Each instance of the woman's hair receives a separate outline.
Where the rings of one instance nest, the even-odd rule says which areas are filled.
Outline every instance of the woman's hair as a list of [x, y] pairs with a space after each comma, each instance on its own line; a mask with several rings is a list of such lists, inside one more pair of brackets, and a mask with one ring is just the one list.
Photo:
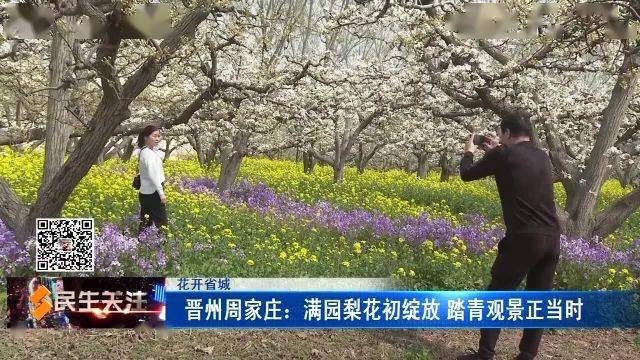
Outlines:
[[137, 141], [137, 145], [140, 149], [141, 148], [145, 145], [145, 138], [152, 134], [154, 132], [160, 129], [159, 128], [159, 127], [152, 125], [148, 125], [139, 133]]

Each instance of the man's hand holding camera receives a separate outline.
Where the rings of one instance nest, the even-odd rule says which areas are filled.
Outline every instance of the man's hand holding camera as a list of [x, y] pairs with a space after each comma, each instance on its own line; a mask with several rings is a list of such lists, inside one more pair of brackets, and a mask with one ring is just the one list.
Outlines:
[[473, 133], [470, 137], [466, 144], [465, 148], [465, 152], [469, 152], [473, 153], [479, 148], [485, 151], [488, 151], [495, 148], [499, 145], [499, 140], [492, 136], [481, 135]]

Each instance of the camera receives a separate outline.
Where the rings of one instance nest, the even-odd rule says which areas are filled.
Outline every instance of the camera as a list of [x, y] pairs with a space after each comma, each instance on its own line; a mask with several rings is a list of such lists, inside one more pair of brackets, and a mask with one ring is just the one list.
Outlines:
[[487, 136], [475, 134], [477, 135], [474, 135], [473, 140], [474, 145], [478, 146], [486, 142], [488, 143], [491, 141], [486, 137]]

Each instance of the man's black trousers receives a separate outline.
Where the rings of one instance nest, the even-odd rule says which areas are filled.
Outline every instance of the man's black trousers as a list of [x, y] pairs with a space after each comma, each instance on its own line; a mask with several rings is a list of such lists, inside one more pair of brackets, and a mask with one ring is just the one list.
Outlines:
[[149, 227], [152, 223], [159, 228], [163, 225], [167, 225], [167, 219], [166, 206], [162, 202], [157, 191], [152, 194], [145, 194], [139, 193], [139, 199], [141, 207], [140, 216], [140, 224], [139, 229], [140, 233], [145, 227]]
[[[559, 235], [535, 234], [507, 234], [499, 243], [497, 256], [491, 271], [491, 281], [487, 290], [513, 290], [517, 288], [526, 276], [526, 290], [548, 290], [552, 288], [555, 271], [559, 259], [560, 249]], [[519, 347], [522, 358], [531, 358], [536, 357], [541, 340], [543, 329], [525, 329]], [[483, 358], [491, 359], [495, 353], [494, 349], [501, 329], [482, 329], [478, 354]]]

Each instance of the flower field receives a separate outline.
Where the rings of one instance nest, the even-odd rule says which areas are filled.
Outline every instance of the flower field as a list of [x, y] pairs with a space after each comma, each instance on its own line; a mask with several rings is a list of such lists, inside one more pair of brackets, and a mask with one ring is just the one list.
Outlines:
[[[333, 185], [331, 168], [319, 166], [313, 174], [304, 174], [301, 163], [248, 157], [242, 164], [240, 179], [230, 191], [222, 195], [215, 194], [216, 169], [203, 170], [195, 160], [170, 160], [166, 162], [169, 226], [163, 233], [151, 228], [139, 237], [132, 235], [137, 226], [138, 202], [136, 192], [130, 185], [136, 166], [135, 160], [125, 163], [114, 159], [94, 167], [75, 190], [62, 212], [64, 217], [93, 217], [97, 220], [96, 265], [101, 275], [159, 275], [265, 277], [326, 276], [399, 277], [409, 287], [439, 289], [477, 289], [486, 286], [497, 243], [503, 234], [499, 199], [492, 180], [465, 184], [456, 178], [442, 184], [436, 172], [423, 180], [399, 170], [368, 170], [362, 175], [349, 167], [344, 184]], [[564, 289], [637, 289], [640, 272], [640, 214], [636, 213], [612, 236], [606, 239], [562, 239], [562, 257], [557, 272], [556, 287]], [[34, 201], [42, 172], [43, 153], [20, 154], [3, 148], [0, 152], [0, 177], [5, 178], [26, 202]], [[30, 248], [25, 249], [16, 243], [12, 233], [0, 222], [0, 268], [7, 274], [18, 274], [27, 270], [30, 260]], [[605, 186], [600, 201], [603, 206], [625, 194], [618, 182], [610, 181]], [[563, 202], [563, 192], [558, 188], [558, 201]]]

